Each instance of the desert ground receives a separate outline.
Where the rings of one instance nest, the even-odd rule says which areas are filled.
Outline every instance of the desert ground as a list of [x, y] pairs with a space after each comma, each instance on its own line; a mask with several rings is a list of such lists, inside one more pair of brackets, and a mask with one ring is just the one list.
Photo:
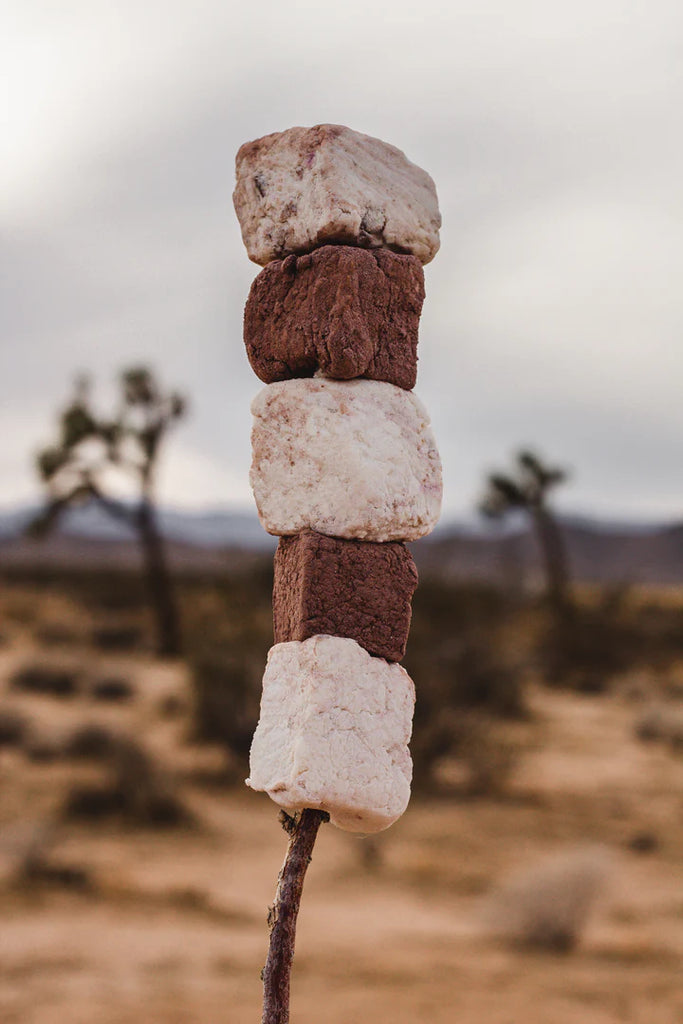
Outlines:
[[[298, 1024], [347, 1024], [352, 1021], [446, 1024], [680, 1024], [683, 1020], [683, 739], [676, 731], [683, 708], [683, 661], [667, 665], [656, 678], [642, 668], [621, 674], [605, 692], [584, 694], [542, 686], [531, 672], [525, 684], [529, 714], [501, 727], [515, 758], [500, 792], [476, 794], [457, 788], [461, 764], [445, 758], [440, 792], [415, 797], [403, 819], [375, 839], [356, 837], [323, 825], [305, 886], [293, 976], [292, 1021]], [[7, 726], [0, 749], [0, 1019], [6, 1024], [210, 1024], [260, 1021], [261, 973], [268, 945], [266, 915], [287, 843], [273, 803], [243, 787], [221, 746], [197, 741], [190, 725], [193, 701], [191, 673], [182, 661], [161, 661], [145, 650], [104, 652], [55, 627], [77, 613], [67, 600], [13, 582], [2, 591], [1, 706], [3, 717], [24, 722], [22, 739]], [[73, 793], [99, 784], [113, 771], [111, 761], [68, 745], [76, 730], [93, 724], [140, 739], [156, 772], [184, 809], [178, 821], [147, 823], [105, 813], [75, 813]], [[506, 879], [524, 876], [522, 901], [549, 873], [566, 880], [540, 896], [551, 919], [563, 899], [580, 900], [572, 873], [576, 864], [592, 878], [596, 899], [572, 949], [559, 951], [551, 941], [534, 944], [507, 924]], [[85, 682], [61, 697], [19, 688], [14, 681], [24, 666], [48, 663], [78, 668], [85, 678], [123, 678], [133, 683], [133, 698], [97, 700]], [[663, 692], [670, 732], [646, 727], [661, 713]]]

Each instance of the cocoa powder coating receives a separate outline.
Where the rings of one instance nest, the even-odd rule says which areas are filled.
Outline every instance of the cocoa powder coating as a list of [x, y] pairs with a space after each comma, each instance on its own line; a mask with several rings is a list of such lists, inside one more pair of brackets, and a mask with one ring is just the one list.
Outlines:
[[275, 555], [273, 600], [274, 642], [302, 641], [310, 637], [323, 634], [353, 639], [371, 654], [392, 661], [400, 661], [405, 653], [411, 617], [411, 599], [418, 582], [417, 571], [412, 557], [404, 544], [397, 542], [380, 543], [334, 538], [308, 530], [294, 536], [281, 538]]
[[337, 379], [366, 378], [385, 381], [408, 390], [414, 388], [417, 371], [417, 349], [419, 320], [425, 295], [423, 269], [417, 258], [383, 249], [366, 250], [350, 246], [327, 245], [303, 256], [292, 256], [270, 263], [253, 282], [244, 313], [244, 339], [250, 364], [259, 378], [268, 383], [299, 377], [310, 377], [319, 370], [326, 377]]

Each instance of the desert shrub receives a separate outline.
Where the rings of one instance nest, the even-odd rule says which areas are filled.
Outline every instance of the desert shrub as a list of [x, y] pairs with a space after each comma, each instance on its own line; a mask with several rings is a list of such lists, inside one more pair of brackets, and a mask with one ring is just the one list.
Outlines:
[[560, 953], [572, 951], [580, 941], [600, 895], [604, 892], [609, 872], [610, 861], [605, 848], [596, 847], [566, 851], [553, 856], [532, 868], [520, 872], [505, 883], [489, 898], [485, 911], [485, 919], [492, 933], [512, 944]]
[[645, 667], [659, 671], [664, 670], [679, 657], [683, 649], [683, 615], [679, 608], [656, 602], [643, 603], [632, 600], [626, 587], [607, 588], [598, 599], [588, 603], [577, 604], [564, 615], [550, 617], [540, 631], [537, 649], [538, 667], [548, 684], [567, 686], [586, 693], [601, 693], [608, 688], [613, 677], [638, 667]]
[[413, 786], [416, 791], [428, 792], [443, 786], [439, 781], [439, 769], [444, 761], [457, 762], [461, 769], [458, 791], [466, 795], [481, 797], [497, 797], [504, 794], [518, 760], [519, 750], [506, 733], [501, 720], [489, 714], [463, 709], [446, 708], [439, 712], [417, 716], [411, 746], [414, 770]]
[[64, 746], [63, 739], [59, 734], [30, 729], [22, 746], [24, 754], [29, 761], [39, 764], [49, 764], [61, 759], [64, 754]]
[[66, 864], [55, 864], [47, 861], [32, 864], [18, 876], [16, 880], [18, 884], [30, 885], [33, 889], [37, 884], [82, 892], [92, 892], [95, 888], [90, 869], [86, 866]]
[[683, 701], [683, 682], [679, 679], [669, 679], [664, 680], [664, 689], [667, 697], [673, 701]]
[[112, 781], [98, 785], [77, 785], [70, 790], [64, 808], [64, 815], [71, 820], [92, 821], [118, 819], [127, 825], [157, 828], [170, 828], [189, 825], [190, 820], [187, 810], [177, 796], [168, 792], [149, 794], [144, 803], [138, 800], [131, 802], [129, 793]]
[[76, 583], [76, 588], [82, 600], [90, 607], [106, 612], [144, 612], [147, 607], [148, 601], [144, 580], [138, 571], [94, 571], [83, 575]]
[[51, 819], [33, 820], [16, 821], [1, 831], [0, 840], [3, 855], [8, 856], [11, 866], [11, 874], [16, 882], [20, 882], [31, 875], [45, 860], [54, 843], [54, 823]]
[[55, 820], [47, 818], [36, 822], [18, 822], [10, 832], [8, 845], [14, 862], [10, 878], [11, 882], [18, 887], [29, 887], [33, 892], [37, 884], [79, 890], [88, 890], [94, 888], [90, 872], [85, 866], [55, 862], [50, 856], [56, 839]]
[[679, 715], [672, 724], [669, 732], [668, 739], [669, 744], [674, 751], [678, 753], [683, 753], [683, 718]]
[[171, 778], [161, 767], [149, 751], [131, 736], [106, 730], [97, 732], [98, 726], [91, 726], [90, 735], [80, 734], [80, 756], [103, 759], [106, 765], [107, 776], [103, 783], [92, 785], [75, 785], [68, 794], [63, 811], [65, 817], [90, 820], [114, 817], [129, 825], [153, 827], [173, 827], [192, 824], [192, 816], [185, 806]]
[[89, 820], [94, 821], [119, 816], [124, 818], [126, 809], [125, 798], [122, 792], [110, 783], [96, 785], [88, 785], [76, 784], [68, 791], [63, 811], [65, 818], [73, 820]]
[[191, 816], [183, 804], [172, 778], [158, 763], [151, 753], [133, 737], [121, 735], [115, 744], [112, 753], [112, 789], [121, 794], [123, 802], [123, 814], [129, 821], [156, 826], [173, 826], [191, 823]]
[[112, 757], [112, 753], [118, 742], [119, 733], [106, 724], [95, 722], [86, 722], [75, 727], [67, 737], [64, 746], [64, 755], [69, 758], [107, 761]]
[[262, 675], [265, 662], [230, 645], [226, 647], [216, 644], [195, 653], [191, 660], [192, 674], [195, 696], [195, 733], [197, 738], [205, 741], [221, 743], [240, 759], [245, 759], [248, 754], [254, 729], [258, 718]]
[[471, 796], [494, 797], [504, 794], [517, 763], [519, 751], [502, 729], [499, 721], [480, 714], [465, 715], [461, 720], [460, 735], [455, 754], [465, 767], [467, 773], [466, 786], [467, 791]]
[[72, 645], [80, 640], [80, 634], [78, 630], [64, 622], [43, 622], [36, 627], [34, 631], [34, 637], [40, 644], [46, 647], [55, 647]]
[[131, 682], [124, 677], [114, 676], [105, 676], [93, 681], [89, 688], [89, 694], [92, 699], [100, 702], [121, 703], [129, 702], [135, 697], [135, 689]]
[[[526, 714], [523, 674], [519, 665], [510, 661], [501, 639], [503, 630], [510, 618], [512, 607], [501, 592], [493, 587], [471, 584], [452, 584], [433, 575], [422, 579], [414, 597], [412, 623], [404, 665], [415, 682], [417, 697], [411, 746], [416, 788], [429, 789], [433, 787], [438, 764], [444, 757], [458, 757], [465, 762], [473, 790], [496, 791], [503, 788], [503, 779], [508, 770], [504, 765], [505, 755], [493, 722], [496, 718], [519, 718]], [[490, 739], [490, 761], [480, 760], [478, 768], [473, 762], [475, 748], [471, 740], [476, 721], [480, 734], [486, 732]], [[487, 782], [483, 776], [490, 770], [491, 776]]]
[[12, 708], [0, 708], [0, 747], [20, 746], [23, 742], [27, 733], [29, 725], [26, 716], [19, 711]]
[[422, 576], [413, 600], [413, 616], [411, 626], [411, 640], [420, 638], [423, 633], [434, 634], [463, 635], [500, 625], [509, 615], [511, 606], [504, 594], [496, 587], [473, 583], [452, 583], [433, 574]]
[[662, 709], [659, 705], [655, 705], [648, 708], [638, 716], [634, 724], [634, 735], [640, 742], [647, 743], [657, 741], [665, 738], [666, 730], [665, 716]]
[[683, 750], [683, 714], [679, 708], [663, 704], [650, 706], [636, 719], [634, 726], [634, 735], [640, 741], [645, 743], [660, 741], [666, 743], [675, 751]]
[[38, 616], [38, 604], [34, 595], [22, 592], [9, 594], [3, 601], [3, 616], [6, 621], [21, 626], [34, 626]]
[[186, 610], [186, 643], [193, 687], [194, 739], [222, 744], [238, 762], [237, 775], [243, 777], [252, 736], [258, 719], [262, 679], [268, 652], [273, 641], [271, 600], [272, 580], [272, 560], [267, 559], [248, 572], [220, 581], [205, 600]]
[[640, 830], [631, 835], [627, 841], [628, 849], [637, 854], [646, 855], [658, 851], [661, 845], [659, 836], [654, 832], [647, 830]]
[[134, 623], [126, 624], [100, 624], [94, 627], [91, 632], [91, 644], [99, 650], [107, 652], [127, 652], [139, 650], [145, 646], [145, 636], [143, 628], [139, 625]]
[[637, 655], [640, 661], [656, 669], [664, 669], [683, 654], [683, 613], [680, 607], [659, 601], [649, 601], [639, 604], [633, 612], [633, 628], [638, 638], [638, 648]]
[[12, 689], [28, 693], [52, 696], [58, 698], [70, 698], [78, 692], [80, 679], [80, 674], [78, 670], [60, 665], [38, 662], [25, 665], [17, 670], [10, 678], [10, 685]]
[[143, 612], [147, 606], [147, 597], [143, 578], [137, 569], [125, 567], [119, 569], [82, 566], [73, 565], [61, 567], [56, 572], [52, 567], [41, 572], [40, 567], [36, 567], [33, 572], [29, 571], [24, 575], [43, 590], [55, 590], [62, 594], [66, 594], [79, 605], [91, 611], [114, 612]]
[[[460, 757], [469, 762], [471, 778], [479, 774], [480, 784], [473, 784], [473, 789], [493, 791], [503, 789], [503, 777], [510, 773], [505, 766], [503, 747], [493, 742], [493, 720], [502, 717], [518, 717], [524, 712], [521, 671], [505, 662], [494, 646], [484, 646], [479, 640], [444, 640], [432, 650], [431, 657], [419, 660], [413, 647], [405, 665], [415, 682], [417, 696], [411, 745], [417, 788], [431, 788], [438, 761], [447, 756]], [[481, 744], [478, 769], [472, 760], [478, 753], [474, 736], [475, 728]], [[487, 747], [489, 763], [485, 763], [483, 738], [486, 733], [490, 741]], [[487, 770], [490, 774], [490, 785], [484, 785], [484, 774]], [[497, 773], [500, 785], [492, 780]]]
[[[476, 586], [452, 585], [429, 577], [420, 583], [414, 598], [410, 636], [404, 664], [414, 680], [418, 691], [435, 691], [438, 706], [442, 708], [475, 708], [505, 717], [518, 717], [526, 712], [520, 672], [508, 662], [502, 645], [497, 638], [510, 612], [510, 606], [499, 592], [492, 588]], [[424, 711], [429, 711], [425, 700]]]
[[636, 661], [637, 637], [629, 622], [622, 616], [621, 607], [609, 599], [594, 606], [575, 606], [566, 615], [550, 617], [541, 633], [538, 648], [539, 667], [546, 682], [551, 685], [563, 685], [585, 693], [600, 693], [606, 690], [612, 677], [630, 668]]
[[181, 717], [187, 711], [187, 703], [182, 695], [174, 693], [169, 693], [161, 697], [158, 703], [158, 713], [161, 718], [169, 719]]

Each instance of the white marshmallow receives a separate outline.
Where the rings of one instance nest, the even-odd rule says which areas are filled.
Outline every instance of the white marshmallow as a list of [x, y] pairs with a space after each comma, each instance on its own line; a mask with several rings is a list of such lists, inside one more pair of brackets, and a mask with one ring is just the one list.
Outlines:
[[287, 536], [308, 528], [333, 536], [374, 541], [414, 540], [431, 532], [439, 518], [442, 494], [441, 464], [426, 410], [414, 394], [388, 383], [367, 380], [335, 381], [319, 378], [306, 378], [274, 383], [262, 389], [251, 404], [254, 421], [252, 433], [253, 460], [250, 478], [261, 522], [269, 533]]
[[311, 808], [327, 811], [334, 825], [351, 832], [372, 833], [388, 828], [404, 811], [409, 801], [412, 764], [408, 749], [415, 695], [413, 682], [401, 666], [372, 656], [352, 639], [318, 635], [302, 642], [294, 641], [274, 645], [270, 650], [264, 677], [260, 719], [251, 745], [249, 787], [266, 792], [276, 803], [290, 811]]
[[385, 247], [413, 254], [424, 264], [432, 260], [439, 248], [440, 215], [434, 182], [427, 173], [409, 161], [398, 148], [342, 126], [325, 124], [309, 128], [297, 127], [244, 144], [236, 157], [237, 182], [233, 200], [250, 260], [262, 265], [292, 253], [304, 252], [327, 243], [349, 243], [365, 247]]

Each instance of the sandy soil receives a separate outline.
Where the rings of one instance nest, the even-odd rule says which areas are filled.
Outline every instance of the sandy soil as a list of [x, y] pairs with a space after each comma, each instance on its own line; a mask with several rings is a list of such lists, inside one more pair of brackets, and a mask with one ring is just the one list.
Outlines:
[[[445, 799], [413, 803], [404, 818], [372, 845], [327, 826], [322, 829], [304, 893], [295, 964], [292, 1020], [297, 1024], [345, 1024], [349, 1022], [457, 1024], [681, 1024], [683, 1014], [683, 759], [660, 744], [645, 745], [633, 739], [633, 722], [640, 706], [627, 696], [581, 697], [533, 690], [534, 722], [520, 727], [521, 756], [506, 798], [495, 800]], [[143, 697], [133, 708], [107, 712], [123, 722], [134, 719], [154, 749], [185, 775], [184, 793], [199, 822], [196, 828], [168, 832], [57, 822], [50, 854], [53, 863], [85, 867], [91, 884], [81, 892], [45, 884], [17, 885], [15, 871], [33, 837], [53, 815], [74, 776], [73, 764], [29, 762], [19, 750], [0, 749], [0, 1019], [6, 1024], [210, 1024], [260, 1021], [260, 973], [267, 945], [266, 911], [287, 842], [272, 804], [258, 794], [192, 783], [192, 770], [214, 758], [184, 743], [185, 723], [156, 719], [154, 710], [159, 697], [187, 686], [183, 668], [138, 661], [134, 671]], [[481, 908], [492, 887], [509, 872], [585, 842], [599, 843], [611, 852], [610, 882], [577, 950], [565, 956], [510, 947], [488, 936]], [[78, 703], [23, 698], [43, 727], [58, 732], [85, 713]], [[0, 654], [0, 675], [6, 677], [23, 653], [12, 648]], [[633, 839], [650, 837], [650, 852], [635, 852]]]

